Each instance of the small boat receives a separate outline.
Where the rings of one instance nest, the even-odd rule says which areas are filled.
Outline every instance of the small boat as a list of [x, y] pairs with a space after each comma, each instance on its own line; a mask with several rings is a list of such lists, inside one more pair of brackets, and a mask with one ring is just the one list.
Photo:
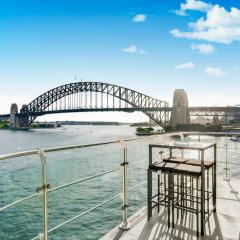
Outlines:
[[139, 136], [145, 136], [156, 135], [154, 133], [146, 132], [136, 132], [136, 135]]
[[229, 139], [232, 141], [236, 142], [240, 142], [240, 135], [236, 135], [238, 136], [233, 136]]

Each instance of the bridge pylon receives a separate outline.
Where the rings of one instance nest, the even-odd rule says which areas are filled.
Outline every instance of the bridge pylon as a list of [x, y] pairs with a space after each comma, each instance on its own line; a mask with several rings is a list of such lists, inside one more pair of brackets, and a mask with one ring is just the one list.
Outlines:
[[[29, 117], [27, 115], [23, 115], [19, 114], [18, 109], [18, 107], [16, 103], [14, 103], [11, 105], [10, 112], [10, 123], [13, 129], [14, 128], [24, 128], [29, 127]], [[23, 105], [22, 108], [23, 108], [27, 105]]]
[[173, 100], [173, 104], [171, 116], [170, 124], [172, 127], [176, 127], [179, 124], [189, 124], [190, 122], [190, 118], [188, 112], [188, 98], [187, 94], [184, 89], [176, 89], [174, 92]]
[[16, 103], [14, 103], [11, 105], [10, 112], [10, 123], [12, 127], [13, 128], [17, 128], [19, 124], [17, 116], [18, 112], [18, 107]]

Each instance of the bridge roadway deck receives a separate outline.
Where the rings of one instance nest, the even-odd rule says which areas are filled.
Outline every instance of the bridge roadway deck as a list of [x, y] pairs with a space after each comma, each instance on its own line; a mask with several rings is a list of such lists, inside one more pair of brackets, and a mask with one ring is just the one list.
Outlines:
[[112, 108], [112, 107], [103, 108], [97, 107], [99, 108], [81, 108], [71, 109], [53, 110], [48, 110], [40, 112], [36, 112], [24, 113], [20, 113], [17, 115], [26, 115], [28, 114], [34, 116], [39, 116], [47, 114], [68, 113], [73, 112], [102, 112], [111, 111], [109, 112], [118, 111], [128, 112], [141, 111], [171, 111], [171, 108], [157, 108], [139, 107], [116, 107]]
[[223, 111], [234, 112], [238, 112], [240, 111], [240, 107], [232, 106], [197, 106], [195, 107], [188, 107], [189, 111]]
[[115, 228], [99, 240], [174, 240], [193, 240], [198, 239], [215, 240], [240, 240], [240, 195], [239, 197], [240, 189], [240, 179], [231, 180], [230, 182], [224, 181], [222, 175], [219, 175], [217, 181], [217, 213], [212, 214], [209, 221], [206, 224], [206, 236], [204, 237], [197, 238], [195, 230], [196, 220], [195, 215], [190, 214], [184, 215], [183, 219], [179, 219], [174, 229], [167, 227], [167, 212], [164, 211], [158, 215], [156, 210], [152, 219], [148, 223], [146, 208], [143, 208], [130, 218], [131, 229], [127, 231], [123, 231], [118, 227]]
[[[166, 112], [172, 111], [172, 107], [163, 107], [159, 108], [151, 107], [150, 108], [146, 107], [118, 107], [110, 108], [112, 107], [108, 107], [106, 108], [85, 108], [73, 109], [53, 110], [49, 110], [38, 112], [30, 112], [26, 114], [28, 115], [35, 116], [41, 116], [47, 114], [67, 113], [72, 112], [84, 112], [115, 111], [123, 111], [127, 112], [142, 111], [168, 111]], [[190, 107], [188, 108], [190, 117], [191, 116], [224, 116], [228, 115], [230, 116], [234, 113], [240, 113], [240, 107], [209, 107], [205, 106], [207, 107]], [[10, 117], [10, 114], [0, 114], [0, 118], [5, 118]], [[25, 113], [19, 113], [16, 115], [26, 115]]]

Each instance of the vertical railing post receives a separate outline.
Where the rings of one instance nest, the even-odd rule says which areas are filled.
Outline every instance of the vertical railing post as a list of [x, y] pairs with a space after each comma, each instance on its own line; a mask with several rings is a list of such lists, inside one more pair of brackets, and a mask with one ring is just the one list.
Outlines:
[[[181, 142], [185, 142], [185, 138], [182, 132], [180, 135], [180, 140]], [[185, 150], [181, 149], [181, 158], [184, 158], [184, 151]]]
[[121, 140], [120, 142], [122, 150], [122, 159], [121, 166], [123, 170], [123, 176], [122, 174], [123, 180], [123, 191], [122, 196], [123, 204], [122, 208], [123, 214], [123, 220], [121, 225], [120, 226], [121, 229], [124, 230], [128, 230], [130, 227], [128, 223], [128, 194], [127, 190], [128, 178], [128, 169], [127, 152], [127, 147], [124, 141]]
[[226, 181], [230, 181], [230, 179], [228, 175], [228, 170], [230, 170], [228, 166], [228, 146], [227, 137], [227, 133], [226, 131], [226, 135], [225, 148], [226, 146], [225, 151], [225, 156], [226, 154], [225, 161], [225, 166], [224, 171], [225, 169], [225, 175], [224, 180]]
[[[201, 140], [201, 137], [199, 133], [198, 138], [198, 142], [202, 141]], [[200, 149], [198, 152], [198, 160], [200, 160]]]
[[43, 233], [39, 235], [39, 239], [42, 240], [48, 240], [48, 198], [47, 194], [48, 190], [47, 175], [47, 161], [45, 153], [42, 149], [38, 148], [38, 153], [41, 159], [42, 171], [42, 185], [39, 189], [38, 191], [42, 193], [43, 203]]

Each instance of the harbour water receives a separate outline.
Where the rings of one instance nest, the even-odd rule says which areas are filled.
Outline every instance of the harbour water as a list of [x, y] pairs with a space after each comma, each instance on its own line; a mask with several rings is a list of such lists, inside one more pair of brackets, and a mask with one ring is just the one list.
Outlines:
[[[66, 126], [56, 129], [38, 129], [27, 131], [0, 131], [0, 154], [46, 147], [52, 147], [108, 141], [135, 137], [135, 128], [124, 125], [122, 126]], [[118, 167], [121, 162], [121, 152], [119, 143], [109, 145], [47, 154], [48, 164], [48, 182], [54, 187]], [[121, 192], [122, 187], [121, 170], [113, 173], [57, 191], [49, 193], [49, 229], [106, 200]], [[20, 198], [36, 193], [37, 186], [41, 185], [41, 168], [39, 156], [34, 156], [9, 160], [0, 162], [0, 208]], [[98, 239], [115, 226], [121, 223], [122, 214], [121, 207], [123, 201], [119, 198], [83, 217], [78, 219], [51, 233], [48, 239], [91, 240]], [[42, 231], [42, 207], [41, 197], [37, 196], [0, 213], [0, 239], [31, 239]], [[169, 136], [158, 136], [151, 138], [127, 143], [128, 147], [128, 162], [144, 160], [144, 162], [129, 168], [129, 188], [145, 180], [148, 155], [148, 143], [169, 140]], [[129, 193], [129, 215], [131, 215], [146, 204], [146, 184]], [[239, 143], [228, 141], [229, 155], [233, 162], [240, 163], [239, 159], [240, 155], [238, 148]], [[225, 148], [218, 148], [218, 173], [223, 174], [224, 164], [220, 163], [225, 161]], [[202, 141], [216, 141], [218, 145], [223, 147], [225, 143], [225, 137], [202, 137]], [[231, 172], [232, 177], [240, 177], [234, 168]], [[198, 138], [190, 137], [194, 140]]]

